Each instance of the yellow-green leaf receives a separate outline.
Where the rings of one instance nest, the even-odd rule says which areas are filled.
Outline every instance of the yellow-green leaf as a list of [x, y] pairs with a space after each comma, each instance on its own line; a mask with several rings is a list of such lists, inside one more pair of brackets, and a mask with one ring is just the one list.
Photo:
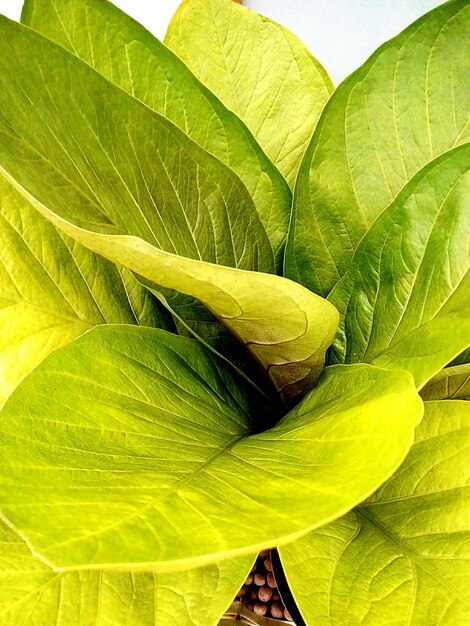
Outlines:
[[242, 121], [230, 111], [204, 86], [200, 83], [179, 58], [145, 29], [107, 0], [29, 0], [25, 1], [21, 21], [71, 51], [111, 81], [173, 122], [195, 141], [228, 165], [241, 179], [249, 191], [268, 235], [280, 270], [291, 208], [291, 194], [286, 182], [264, 153]]
[[455, 399], [470, 400], [470, 363], [444, 368], [433, 377], [421, 391], [421, 396], [426, 400]]
[[425, 415], [416, 432], [416, 440], [406, 460], [393, 477], [370, 498], [346, 516], [280, 549], [280, 554], [291, 590], [306, 623], [316, 626], [423, 626], [466, 626], [470, 621], [470, 522], [469, 518], [470, 490], [468, 466], [470, 403], [461, 401], [425, 402]]
[[358, 247], [349, 270], [328, 297], [339, 310], [342, 317], [332, 356], [335, 362], [370, 362], [379, 366], [408, 370], [412, 373], [419, 388], [470, 344], [470, 144], [466, 144], [446, 153], [419, 172], [409, 183], [391, 206], [379, 216]]
[[5, 79], [6, 88], [0, 91], [0, 167], [47, 218], [78, 242], [159, 285], [196, 297], [240, 339], [269, 374], [277, 390], [287, 398], [310, 387], [319, 375], [339, 320], [334, 306], [291, 281], [261, 272], [274, 271], [273, 251], [247, 190], [233, 172], [187, 137], [177, 127], [112, 84], [74, 56], [28, 28], [4, 19], [0, 20], [0, 76]]
[[0, 621], [3, 626], [92, 626], [205, 626], [217, 626], [220, 616], [229, 605], [243, 583], [255, 557], [248, 556], [174, 573], [159, 573], [152, 571], [117, 571], [101, 569], [72, 569], [65, 572], [51, 567], [33, 554], [27, 544], [4, 522], [0, 520]]
[[334, 88], [325, 70], [299, 39], [283, 26], [229, 0], [184, 0], [169, 25], [165, 42], [182, 59], [201, 81], [209, 87], [231, 111], [235, 112], [246, 124], [266, 153], [277, 166], [292, 187], [299, 165], [321, 112]]
[[96, 325], [108, 323], [138, 324], [170, 328], [171, 319], [167, 319], [158, 302], [125, 270], [120, 271], [113, 264], [94, 254], [54, 228], [52, 224], [43, 217], [0, 175], [0, 406], [23, 377], [53, 350], [67, 343]]
[[[160, 330], [140, 327], [102, 325], [48, 356], [15, 390], [2, 409], [0, 424], [0, 499], [2, 513], [21, 537], [26, 537], [36, 553], [56, 567], [71, 568], [176, 570], [218, 562], [287, 542], [343, 514], [371, 493], [396, 470], [411, 446], [414, 427], [422, 416], [422, 404], [409, 374], [379, 369], [368, 365], [327, 367], [318, 386], [276, 424], [272, 410], [263, 415], [263, 397], [251, 392], [241, 379], [197, 342]], [[271, 428], [258, 432], [263, 416]]]
[[467, 0], [452, 0], [425, 15], [396, 37], [380, 47], [365, 64], [344, 81], [336, 90], [324, 111], [299, 172], [295, 193], [292, 221], [286, 253], [286, 275], [325, 297], [348, 269], [356, 247], [378, 215], [392, 203], [409, 180], [421, 169], [444, 152], [470, 140], [470, 91], [467, 84], [470, 71], [470, 6]]

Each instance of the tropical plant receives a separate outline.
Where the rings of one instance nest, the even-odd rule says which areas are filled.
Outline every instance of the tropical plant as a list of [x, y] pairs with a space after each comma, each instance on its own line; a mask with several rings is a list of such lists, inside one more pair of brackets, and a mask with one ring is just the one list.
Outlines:
[[303, 621], [310, 626], [463, 626], [469, 624], [468, 511], [468, 429], [470, 386], [470, 275], [469, 270], [470, 182], [469, 1], [453, 0], [430, 12], [376, 52], [334, 91], [327, 74], [296, 37], [281, 26], [229, 0], [185, 0], [171, 22], [164, 45], [106, 0], [25, 0], [21, 24], [0, 17], [0, 403], [0, 626], [208, 626], [217, 624], [248, 575], [260, 550], [276, 547]]

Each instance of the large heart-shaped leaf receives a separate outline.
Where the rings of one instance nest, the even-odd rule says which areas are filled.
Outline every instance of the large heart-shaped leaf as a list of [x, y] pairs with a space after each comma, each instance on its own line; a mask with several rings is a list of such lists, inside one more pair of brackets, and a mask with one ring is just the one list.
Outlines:
[[455, 399], [470, 400], [470, 364], [466, 364], [445, 368], [436, 374], [421, 391], [421, 396], [426, 400]]
[[236, 4], [231, 0], [184, 0], [170, 23], [165, 42], [190, 67], [197, 77], [213, 91], [229, 109], [235, 112], [246, 124], [267, 154], [284, 175], [288, 182], [293, 185], [302, 158], [320, 114], [334, 88], [325, 70], [296, 37], [280, 24]]
[[224, 106], [188, 69], [174, 54], [141, 26], [106, 0], [89, 0], [85, 3], [81, 0], [25, 0], [22, 16], [23, 22], [71, 51], [117, 85], [172, 121], [194, 140], [229, 166], [243, 181], [252, 197], [270, 240], [279, 266], [286, 237], [291, 205], [291, 195], [286, 182], [263, 152], [241, 120]]
[[140, 324], [171, 329], [171, 318], [167, 319], [159, 304], [126, 270], [120, 271], [111, 263], [89, 251], [67, 236], [56, 231], [53, 225], [45, 219], [0, 175], [0, 405], [25, 375], [53, 350], [67, 343], [96, 325], [108, 323]]
[[425, 402], [425, 417], [416, 432], [416, 441], [405, 461], [396, 474], [371, 498], [346, 516], [279, 550], [291, 591], [306, 622], [316, 626], [424, 626], [465, 626], [470, 621], [470, 575], [468, 542], [470, 537], [468, 464], [470, 403], [460, 401]]
[[417, 385], [421, 386], [460, 352], [470, 344], [470, 143], [446, 153], [417, 174], [393, 203], [376, 221], [359, 245], [348, 272], [328, 297], [340, 311], [342, 318], [332, 357], [336, 362], [369, 362], [382, 366], [408, 370], [413, 373]]
[[[178, 290], [199, 299], [244, 343], [270, 376], [277, 390], [287, 398], [311, 386], [319, 374], [339, 320], [333, 305], [296, 284], [273, 275], [243, 272], [239, 270], [274, 271], [272, 249], [247, 190], [233, 172], [183, 134], [173, 124], [101, 77], [83, 62], [35, 32], [4, 18], [0, 22], [0, 73], [7, 86], [0, 91], [0, 166], [43, 214], [80, 243], [164, 287]], [[205, 264], [205, 260], [238, 269]]]
[[442, 153], [470, 139], [470, 91], [467, 86], [470, 70], [470, 6], [467, 0], [455, 0], [446, 3], [421, 18], [397, 37], [380, 47], [365, 64], [339, 86], [325, 109], [301, 167], [295, 191], [293, 218], [286, 255], [286, 275], [325, 297], [348, 268], [355, 248], [374, 220], [397, 196], [400, 191], [416, 172]]
[[259, 433], [260, 424], [273, 425], [273, 412], [261, 413], [262, 400], [198, 342], [155, 329], [127, 326], [101, 326], [52, 354], [27, 377], [5, 403], [0, 419], [0, 500], [4, 517], [44, 560], [62, 567], [181, 569], [201, 565], [283, 543], [337, 517], [372, 493], [401, 463], [411, 445], [414, 427], [421, 417], [423, 407], [409, 374], [384, 370], [367, 365], [337, 366], [326, 369], [318, 387], [272, 428]]
[[243, 583], [255, 557], [247, 556], [203, 567], [175, 573], [168, 573], [82, 569], [62, 571], [53, 568], [32, 554], [27, 544], [4, 522], [0, 521], [0, 618], [2, 626], [40, 626], [52, 624], [63, 626], [158, 626], [217, 626], [220, 616], [230, 604], [236, 593]]

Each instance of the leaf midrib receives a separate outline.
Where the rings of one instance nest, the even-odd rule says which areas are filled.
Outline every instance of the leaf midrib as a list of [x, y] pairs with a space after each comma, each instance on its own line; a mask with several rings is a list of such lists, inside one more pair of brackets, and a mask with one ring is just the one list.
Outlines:
[[[50, 310], [29, 302], [23, 299], [15, 299], [9, 296], [8, 297], [2, 296], [2, 300], [8, 302], [12, 303], [12, 305], [24, 305], [34, 309], [50, 316], [65, 320], [69, 322], [74, 324], [81, 323], [93, 327], [102, 323], [107, 323], [105, 322], [91, 321], [85, 318], [80, 318], [77, 313], [77, 317], [69, 316], [65, 314], [58, 312], [54, 310]], [[8, 307], [1, 307], [0, 310], [1, 310]]]
[[[440, 304], [431, 317], [424, 322], [421, 320], [419, 324], [403, 336], [399, 336], [400, 327], [407, 314], [409, 303], [414, 294], [417, 281], [423, 265], [428, 256], [429, 243], [435, 232], [435, 227], [443, 212], [450, 197], [453, 193], [455, 189], [461, 182], [467, 172], [461, 172], [444, 197], [438, 209], [434, 218], [424, 245], [422, 256], [415, 271], [412, 284], [409, 289], [399, 318], [390, 336], [386, 345], [380, 349], [380, 351], [372, 356], [371, 363], [376, 359], [387, 354], [398, 345], [407, 339], [418, 330], [427, 324], [432, 322], [439, 314], [441, 310], [453, 296], [466, 276], [467, 272], [470, 271], [470, 263], [468, 263], [461, 276], [448, 295]], [[369, 348], [370, 340], [370, 335], [369, 340], [364, 350], [364, 358], [368, 358], [366, 354]], [[380, 288], [380, 282], [379, 280], [375, 301], [377, 299]], [[453, 151], [446, 151], [441, 156], [448, 154], [452, 157]], [[419, 171], [423, 171], [430, 164], [428, 163]], [[399, 223], [394, 221], [393, 226]], [[374, 315], [376, 308], [374, 304]]]
[[[218, 450], [207, 459], [194, 471], [187, 475], [170, 489], [165, 494], [162, 499], [153, 498], [150, 502], [135, 510], [130, 514], [122, 518], [116, 522], [98, 530], [60, 543], [52, 544], [39, 554], [47, 553], [51, 548], [55, 551], [60, 547], [76, 543], [80, 543], [85, 539], [95, 536], [99, 536], [126, 523], [135, 517], [141, 515], [155, 506], [156, 502], [162, 503], [192, 481], [196, 477], [199, 475], [216, 460], [228, 451], [240, 441], [244, 439], [252, 433], [248, 432], [232, 438], [223, 448]], [[59, 568], [63, 571], [94, 570], [102, 570], [107, 569], [109, 565], [114, 569], [121, 566], [132, 566], [132, 564], [100, 564], [83, 566], [78, 565], [64, 568]]]

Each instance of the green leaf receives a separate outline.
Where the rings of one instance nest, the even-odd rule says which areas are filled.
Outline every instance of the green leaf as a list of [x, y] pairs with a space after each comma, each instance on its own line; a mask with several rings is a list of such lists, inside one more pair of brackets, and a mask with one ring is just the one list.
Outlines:
[[0, 499], [3, 516], [46, 562], [65, 568], [149, 568], [160, 571], [180, 570], [246, 554], [286, 542], [342, 514], [370, 494], [395, 471], [411, 446], [414, 427], [421, 417], [423, 407], [409, 374], [362, 365], [327, 368], [318, 387], [272, 428], [260, 433], [262, 399], [198, 343], [154, 328], [101, 326], [52, 354], [27, 377], [5, 403], [0, 424]]
[[425, 402], [425, 417], [417, 429], [415, 443], [399, 471], [368, 500], [346, 516], [280, 549], [280, 555], [291, 590], [307, 624], [318, 626], [466, 626], [470, 619], [470, 575], [468, 542], [470, 538], [468, 465], [470, 404], [461, 401]]
[[242, 343], [233, 335], [201, 304], [196, 299], [185, 296], [181, 293], [154, 287], [149, 281], [144, 280], [140, 277], [139, 281], [153, 294], [173, 317], [178, 334], [184, 337], [196, 339], [209, 350], [235, 370], [239, 375], [267, 399], [270, 397], [271, 386], [266, 384], [266, 375], [264, 371], [260, 371], [259, 365], [252, 359]]
[[[170, 311], [162, 305], [159, 299], [153, 296], [151, 292], [138, 280], [132, 272], [125, 268], [118, 266], [118, 270], [120, 275], [131, 310], [136, 321], [139, 325], [156, 328], [161, 328], [172, 332], [176, 332], [176, 328]], [[36, 212], [35, 220], [37, 221], [38, 217]], [[63, 233], [61, 237], [68, 238]], [[75, 246], [80, 247], [76, 242]]]
[[291, 208], [291, 193], [284, 179], [263, 152], [241, 120], [231, 112], [205, 87], [195, 77], [175, 55], [141, 26], [106, 0], [90, 0], [85, 3], [81, 0], [25, 0], [22, 17], [23, 22], [68, 49], [113, 82], [157, 112], [173, 122], [195, 141], [217, 157], [237, 173], [247, 188], [264, 225], [280, 268]]
[[273, 255], [265, 232], [246, 188], [232, 171], [191, 140], [172, 123], [106, 80], [76, 57], [28, 28], [1, 17], [0, 24], [1, 77], [5, 87], [1, 90], [0, 145], [0, 165], [14, 182], [36, 200], [36, 205], [43, 204], [83, 228], [106, 234], [125, 232], [142, 237], [167, 252], [241, 268], [264, 271], [274, 271]]
[[450, 366], [467, 364], [470, 363], [470, 347], [464, 351], [449, 364]]
[[443, 155], [417, 174], [393, 203], [376, 221], [358, 247], [349, 270], [328, 297], [338, 309], [342, 317], [332, 356], [335, 362], [369, 362], [379, 366], [409, 370], [420, 387], [470, 343], [470, 261], [469, 244], [470, 222], [470, 143]]
[[325, 70], [298, 39], [289, 30], [269, 19], [228, 0], [184, 0], [169, 25], [165, 42], [220, 99], [224, 104], [244, 121], [266, 153], [282, 172], [290, 185], [294, 184], [298, 168], [320, 114], [334, 88]]
[[6, 524], [0, 520], [0, 539], [2, 546], [0, 554], [0, 619], [3, 626], [24, 626], [57, 624], [61, 626], [158, 626], [216, 626], [220, 616], [229, 605], [243, 583], [255, 557], [249, 556], [175, 573], [159, 573], [152, 571], [124, 571], [79, 569], [66, 571], [55, 570], [33, 555], [27, 544]]
[[456, 0], [446, 3], [421, 18], [399, 35], [379, 48], [366, 63], [339, 86], [325, 109], [301, 167], [295, 191], [293, 217], [286, 254], [286, 275], [325, 297], [347, 270], [357, 245], [375, 219], [395, 198], [416, 172], [442, 153], [470, 140], [470, 91], [467, 86], [470, 67], [469, 45], [470, 7], [468, 0]]
[[[22, 21], [75, 54], [110, 80], [157, 112], [174, 122], [190, 137], [220, 159], [240, 176], [251, 195], [275, 251], [277, 269], [280, 270], [291, 205], [291, 194], [285, 181], [263, 152], [239, 118], [225, 108], [209, 90], [203, 86], [177, 57], [146, 30], [111, 3], [103, 0], [95, 0], [85, 3], [75, 0], [26, 0], [23, 8]], [[164, 291], [164, 295], [171, 306], [179, 332], [186, 332], [178, 321], [179, 316], [198, 335], [220, 352], [234, 360], [234, 354], [246, 353], [240, 344], [207, 309], [192, 298]]]
[[23, 377], [53, 350], [67, 343], [96, 325], [108, 323], [140, 324], [170, 328], [158, 302], [129, 275], [120, 272], [113, 264], [94, 254], [59, 232], [45, 219], [8, 183], [0, 175], [0, 406]]
[[461, 365], [445, 368], [436, 374], [421, 391], [421, 396], [426, 400], [455, 399], [470, 400], [470, 363]]
[[[273, 275], [245, 272], [240, 270], [274, 271], [274, 262], [269, 242], [247, 190], [233, 173], [169, 122], [107, 81], [80, 60], [33, 31], [3, 18], [0, 22], [0, 78], [6, 83], [0, 94], [0, 165], [13, 181], [54, 224], [83, 245], [165, 288], [174, 289], [197, 298], [247, 346], [255, 358], [269, 374], [277, 390], [287, 399], [313, 385], [323, 366], [326, 350], [331, 343], [337, 326], [338, 314], [331, 304], [296, 284]], [[205, 260], [234, 268], [214, 266]]]

